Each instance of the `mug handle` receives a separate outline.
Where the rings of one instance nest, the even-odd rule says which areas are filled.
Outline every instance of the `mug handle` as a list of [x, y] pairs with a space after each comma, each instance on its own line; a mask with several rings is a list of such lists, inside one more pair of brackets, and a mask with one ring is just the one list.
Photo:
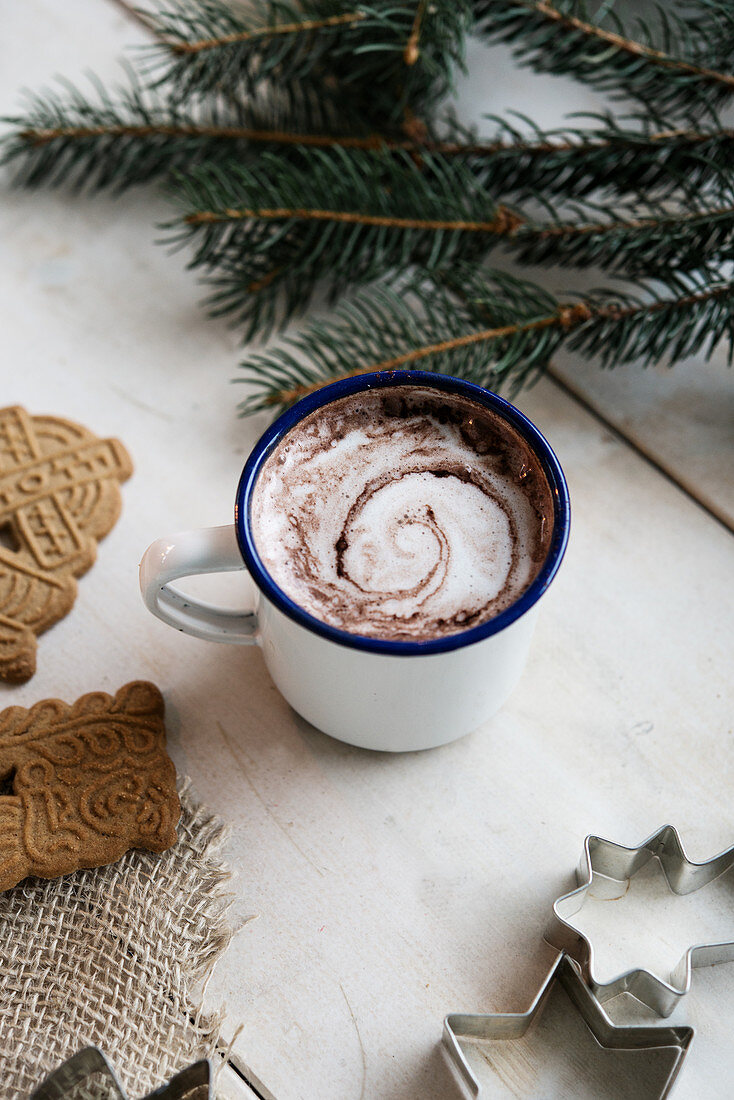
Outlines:
[[186, 595], [170, 585], [171, 581], [188, 576], [225, 572], [245, 569], [233, 525], [184, 532], [157, 539], [145, 552], [140, 563], [140, 586], [144, 602], [152, 613], [166, 623], [183, 632], [209, 641], [246, 645], [257, 644], [257, 619], [254, 612], [228, 610]]

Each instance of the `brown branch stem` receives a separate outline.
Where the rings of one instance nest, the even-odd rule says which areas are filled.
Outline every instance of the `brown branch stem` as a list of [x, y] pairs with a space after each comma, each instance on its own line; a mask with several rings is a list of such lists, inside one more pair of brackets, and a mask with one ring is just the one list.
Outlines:
[[237, 32], [218, 37], [190, 42], [176, 42], [166, 39], [165, 44], [174, 54], [189, 55], [216, 48], [280, 35], [304, 33], [362, 21], [366, 17], [364, 12], [351, 12], [327, 17], [322, 19], [291, 23], [275, 24], [254, 30]]
[[[362, 137], [334, 137], [323, 134], [303, 134], [278, 130], [255, 129], [246, 127], [199, 124], [187, 124], [152, 123], [148, 124], [122, 124], [87, 126], [67, 126], [38, 129], [26, 128], [18, 133], [18, 138], [34, 146], [41, 146], [57, 139], [79, 139], [108, 136], [138, 137], [143, 138], [156, 136], [206, 138], [229, 140], [247, 140], [252, 142], [297, 145], [316, 147], [338, 147], [376, 150], [385, 146], [386, 142], [379, 134]], [[406, 150], [411, 143], [405, 142]]]
[[329, 383], [359, 374], [394, 370], [421, 360], [429, 356], [476, 344], [558, 325], [566, 331], [592, 317], [592, 312], [584, 302], [568, 306], [563, 306], [547, 317], [523, 324], [514, 324], [482, 330], [413, 349], [387, 360], [368, 366], [361, 366], [351, 371], [319, 381], [307, 386], [301, 385], [270, 395], [267, 399], [267, 405], [287, 404], [299, 399]]
[[624, 37], [578, 18], [561, 12], [546, 0], [513, 0], [520, 6], [570, 30], [575, 30], [612, 46], [632, 56], [641, 57], [659, 66], [694, 76], [707, 82], [719, 84], [734, 91], [734, 75], [718, 72], [672, 56], [654, 48]]
[[183, 219], [187, 225], [196, 226], [243, 220], [284, 220], [325, 221], [400, 229], [420, 229], [430, 231], [458, 231], [484, 233], [519, 240], [526, 238], [541, 240], [552, 238], [571, 238], [621, 230], [639, 230], [670, 225], [681, 225], [702, 219], [709, 220], [717, 217], [734, 215], [734, 205], [710, 211], [700, 211], [689, 214], [587, 224], [566, 223], [544, 227], [527, 223], [523, 218], [507, 207], [498, 206], [493, 219], [486, 221], [399, 218], [385, 215], [370, 215], [355, 211], [341, 211], [299, 208], [230, 208], [220, 211], [200, 211], [188, 215]]
[[565, 223], [544, 228], [532, 226], [520, 226], [516, 235], [520, 237], [527, 235], [540, 240], [557, 237], [572, 238], [619, 230], [639, 230], [658, 227], [682, 225], [702, 219], [707, 220], [734, 215], [734, 205], [706, 211], [698, 211], [681, 215], [677, 214], [666, 216], [601, 223], [581, 224]]
[[411, 32], [406, 45], [403, 56], [404, 61], [407, 66], [411, 66], [416, 63], [420, 55], [419, 46], [420, 35], [422, 27], [422, 23], [426, 12], [428, 0], [419, 0]]
[[[618, 147], [625, 139], [608, 139], [579, 141], [505, 142], [499, 141], [470, 144], [456, 143], [438, 143], [423, 145], [422, 151], [435, 152], [445, 155], [481, 156], [502, 153], [514, 153], [536, 156], [553, 153], [594, 151]], [[694, 145], [699, 144], [711, 139], [722, 138], [734, 139], [734, 128], [722, 128], [715, 131], [704, 131], [685, 129], [672, 129], [636, 136], [642, 140], [629, 142], [631, 148], [638, 149], [647, 144], [657, 144], [677, 140]]]
[[599, 310], [591, 315], [595, 318], [618, 320], [639, 313], [655, 313], [672, 305], [682, 309], [706, 300], [730, 294], [732, 290], [731, 284], [717, 286], [676, 299], [659, 299], [649, 303], [632, 305], [621, 309], [611, 305]]
[[[575, 151], [584, 152], [613, 147], [620, 144], [613, 140], [575, 142], [571, 141], [526, 143], [520, 142], [482, 142], [478, 143], [399, 141], [374, 133], [364, 136], [335, 135], [242, 127], [234, 125], [180, 124], [168, 123], [123, 124], [49, 127], [40, 129], [26, 128], [18, 133], [18, 138], [38, 147], [57, 139], [83, 139], [89, 137], [118, 136], [143, 138], [158, 136], [208, 138], [327, 148], [341, 147], [372, 151], [385, 150], [420, 154], [429, 153], [445, 156], [489, 156], [501, 153], [516, 153], [531, 156]], [[734, 128], [724, 128], [717, 131], [668, 130], [646, 135], [643, 141], [633, 146], [679, 140], [696, 145], [713, 138], [734, 138]]]
[[387, 228], [482, 232], [504, 235], [511, 234], [517, 226], [521, 224], [521, 220], [514, 212], [503, 206], [497, 206], [493, 220], [488, 221], [416, 219], [364, 214], [357, 211], [342, 211], [300, 208], [241, 208], [218, 211], [199, 211], [185, 216], [183, 220], [188, 225], [196, 226], [242, 220], [287, 220], [291, 219], [334, 222]]

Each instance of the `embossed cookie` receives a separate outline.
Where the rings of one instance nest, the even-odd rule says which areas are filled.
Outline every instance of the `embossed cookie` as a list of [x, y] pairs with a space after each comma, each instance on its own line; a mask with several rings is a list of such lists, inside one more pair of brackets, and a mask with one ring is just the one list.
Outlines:
[[76, 593], [76, 578], [88, 570], [95, 559], [97, 540], [109, 532], [120, 514], [121, 501], [118, 483], [131, 475], [132, 463], [123, 445], [115, 439], [101, 439], [75, 423], [54, 417], [31, 416], [21, 407], [0, 408], [0, 679], [18, 682], [31, 678], [36, 668], [36, 636], [70, 612]]
[[0, 890], [9, 889], [30, 874], [50, 879], [76, 870], [113, 862], [131, 848], [142, 847], [159, 853], [174, 844], [180, 808], [175, 782], [175, 768], [165, 749], [164, 701], [154, 684], [138, 680], [121, 688], [114, 697], [102, 692], [86, 694], [70, 706], [58, 699], [43, 700], [29, 709], [13, 706], [0, 712], [0, 778], [6, 793], [0, 794]]

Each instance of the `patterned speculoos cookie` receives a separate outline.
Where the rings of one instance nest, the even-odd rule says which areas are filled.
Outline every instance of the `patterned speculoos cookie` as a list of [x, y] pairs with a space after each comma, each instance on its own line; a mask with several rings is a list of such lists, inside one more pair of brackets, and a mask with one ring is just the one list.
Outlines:
[[109, 532], [121, 510], [119, 483], [132, 474], [132, 463], [123, 445], [115, 439], [101, 439], [75, 423], [54, 417], [31, 416], [21, 407], [0, 408], [0, 680], [23, 682], [33, 675], [36, 665], [36, 636], [66, 615], [75, 601], [76, 578], [86, 572], [95, 561], [97, 541]]
[[0, 891], [9, 889], [30, 874], [49, 879], [80, 869], [111, 863], [131, 848], [140, 847], [159, 853], [175, 843], [180, 806], [176, 790], [175, 768], [165, 749], [164, 701], [154, 684], [138, 680], [121, 688], [114, 697], [102, 692], [86, 694], [70, 706], [58, 699], [43, 700], [29, 709], [13, 706], [0, 712], [0, 774], [9, 793], [0, 795]]

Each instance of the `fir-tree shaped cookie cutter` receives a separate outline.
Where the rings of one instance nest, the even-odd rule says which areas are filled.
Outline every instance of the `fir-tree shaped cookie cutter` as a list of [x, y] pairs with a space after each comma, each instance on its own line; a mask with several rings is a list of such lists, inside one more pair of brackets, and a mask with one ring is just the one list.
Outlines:
[[583, 907], [591, 886], [607, 880], [616, 890], [615, 896], [619, 896], [619, 886], [628, 881], [654, 858], [658, 859], [670, 889], [677, 895], [686, 895], [704, 887], [728, 871], [734, 864], [734, 845], [705, 862], [697, 863], [687, 857], [678, 833], [672, 825], [665, 825], [636, 847], [627, 847], [593, 835], [587, 836], [582, 859], [577, 872], [578, 888], [557, 899], [553, 906], [553, 918], [545, 933], [546, 940], [553, 946], [565, 951], [580, 965], [582, 976], [602, 1004], [622, 992], [629, 993], [662, 1017], [669, 1016], [680, 1000], [690, 990], [692, 968], [734, 961], [734, 940], [695, 944], [689, 947], [667, 980], [652, 970], [636, 967], [602, 982], [595, 973], [595, 961], [592, 943], [572, 924], [572, 919]]
[[[444, 1023], [443, 1042], [456, 1078], [465, 1095], [473, 1100], [486, 1095], [461, 1045], [474, 1044], [485, 1047], [485, 1060], [493, 1067], [491, 1048], [487, 1050], [485, 1045], [495, 1040], [518, 1040], [523, 1038], [535, 1022], [541, 1017], [549, 1002], [561, 990], [567, 995], [566, 999], [585, 1024], [589, 1043], [610, 1052], [629, 1052], [634, 1067], [638, 1069], [640, 1052], [656, 1052], [646, 1082], [640, 1077], [635, 1079], [634, 1092], [635, 1100], [661, 1100], [669, 1094], [693, 1038], [693, 1029], [687, 1026], [654, 1025], [634, 1026], [617, 1026], [610, 1020], [568, 956], [562, 952], [556, 959], [532, 1004], [526, 1012], [491, 1014], [453, 1014], [446, 1017]], [[573, 1049], [575, 1065], [584, 1065], [583, 1053]], [[610, 1095], [619, 1095], [614, 1082], [610, 1082]], [[609, 1072], [614, 1073], [614, 1065], [610, 1063]]]

